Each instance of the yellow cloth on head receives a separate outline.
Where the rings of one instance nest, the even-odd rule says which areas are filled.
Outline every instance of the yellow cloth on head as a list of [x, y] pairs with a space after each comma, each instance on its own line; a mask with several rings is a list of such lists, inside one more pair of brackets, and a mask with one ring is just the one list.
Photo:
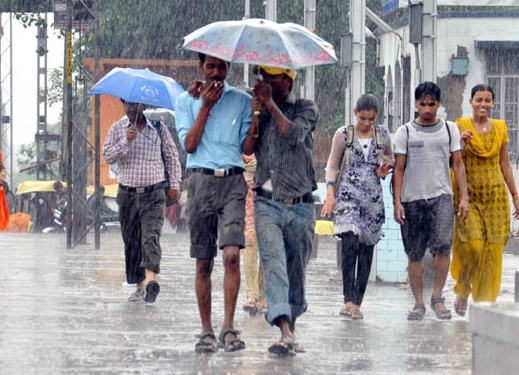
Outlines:
[[255, 65], [253, 68], [253, 73], [255, 74], [259, 74], [261, 69], [263, 70], [270, 75], [276, 75], [285, 74], [289, 77], [294, 81], [295, 81], [296, 75], [297, 75], [295, 70], [286, 68], [281, 68], [265, 66], [261, 66]]

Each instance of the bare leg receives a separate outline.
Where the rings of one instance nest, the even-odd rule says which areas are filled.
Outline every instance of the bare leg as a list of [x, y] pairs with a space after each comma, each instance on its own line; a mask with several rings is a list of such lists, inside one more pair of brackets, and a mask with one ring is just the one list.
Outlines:
[[[441, 254], [437, 253], [434, 257], [433, 261], [434, 277], [434, 288], [432, 294], [432, 298], [437, 298], [442, 296], [442, 291], [446, 281], [448, 274], [450, 262], [450, 255]], [[441, 302], [436, 302], [437, 309], [441, 310], [445, 310], [445, 305]]]
[[196, 264], [196, 271], [195, 286], [199, 311], [201, 319], [203, 332], [213, 332], [213, 329], [211, 321], [211, 292], [212, 288], [211, 279], [211, 274], [213, 269], [214, 261], [213, 259], [197, 259]]
[[286, 342], [291, 343], [295, 342], [294, 341], [295, 337], [293, 330], [295, 330], [295, 320], [291, 323], [288, 322], [287, 318], [284, 314], [283, 316], [278, 317], [275, 322], [275, 325], [278, 326], [281, 332], [281, 339]]
[[146, 276], [145, 280], [145, 284], [146, 284], [151, 281], [154, 281], [156, 278], [156, 273], [154, 271], [147, 269], [145, 269], [145, 276]]
[[238, 246], [228, 246], [224, 248], [223, 255], [223, 261], [225, 270], [224, 279], [224, 293], [225, 313], [222, 329], [233, 328], [233, 324], [238, 294], [240, 287], [240, 252]]
[[423, 271], [422, 260], [419, 261], [409, 261], [408, 265], [409, 275], [411, 287], [416, 304], [424, 304], [423, 295]]

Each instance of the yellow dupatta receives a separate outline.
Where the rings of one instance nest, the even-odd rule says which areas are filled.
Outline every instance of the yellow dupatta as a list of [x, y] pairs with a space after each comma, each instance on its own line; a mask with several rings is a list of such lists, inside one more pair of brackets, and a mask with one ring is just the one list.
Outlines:
[[505, 122], [502, 120], [491, 119], [494, 131], [496, 135], [496, 141], [492, 143], [490, 149], [486, 149], [481, 136], [474, 126], [471, 118], [458, 118], [456, 121], [460, 130], [460, 134], [467, 130], [471, 130], [473, 134], [473, 138], [466, 147], [466, 149], [475, 155], [484, 158], [492, 157], [498, 154], [500, 151], [502, 144], [507, 141], [507, 135]]

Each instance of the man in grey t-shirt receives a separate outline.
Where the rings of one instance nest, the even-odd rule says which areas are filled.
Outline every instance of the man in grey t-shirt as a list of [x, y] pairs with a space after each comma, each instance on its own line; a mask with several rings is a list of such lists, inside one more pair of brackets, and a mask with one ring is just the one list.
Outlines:
[[433, 255], [434, 284], [430, 306], [439, 320], [451, 319], [450, 310], [446, 309], [442, 292], [449, 270], [454, 218], [452, 184], [449, 169], [450, 157], [461, 197], [457, 213], [463, 221], [468, 213], [468, 196], [465, 169], [461, 156], [459, 131], [453, 124], [438, 118], [436, 114], [441, 102], [441, 90], [434, 82], [424, 82], [415, 89], [415, 106], [419, 114], [418, 118], [400, 127], [395, 134], [395, 154], [396, 160], [393, 173], [393, 188], [394, 218], [400, 224], [405, 251], [409, 262], [408, 270], [410, 283], [415, 300], [415, 305], [408, 315], [408, 320], [421, 320], [425, 314], [425, 307], [423, 295], [423, 274], [422, 259], [428, 247]]

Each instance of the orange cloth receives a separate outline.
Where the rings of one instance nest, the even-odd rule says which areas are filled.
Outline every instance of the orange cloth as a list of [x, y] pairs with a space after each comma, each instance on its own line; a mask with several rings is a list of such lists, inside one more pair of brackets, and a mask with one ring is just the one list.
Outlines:
[[31, 215], [22, 212], [18, 212], [10, 216], [9, 222], [5, 230], [6, 232], [19, 233], [23, 233], [28, 231], [29, 225], [31, 221]]
[[[7, 226], [9, 222], [9, 209], [8, 207], [6, 198], [3, 184], [0, 184], [0, 231], [4, 230]], [[3, 165], [3, 157], [1, 151], [0, 152], [0, 166]]]
[[7, 226], [9, 222], [9, 210], [5, 194], [4, 187], [0, 185], [0, 231], [4, 230]]

